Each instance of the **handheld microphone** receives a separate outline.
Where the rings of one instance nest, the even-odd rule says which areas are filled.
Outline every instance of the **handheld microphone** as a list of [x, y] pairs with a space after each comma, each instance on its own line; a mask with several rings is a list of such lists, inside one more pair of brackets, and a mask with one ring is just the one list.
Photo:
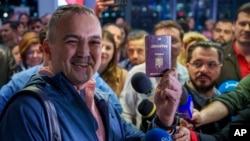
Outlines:
[[145, 138], [145, 141], [172, 141], [172, 140], [171, 136], [167, 133], [168, 132], [159, 128], [154, 128], [150, 130], [146, 133], [144, 140]]
[[239, 82], [234, 80], [227, 80], [229, 81], [224, 81], [218, 88], [218, 90], [222, 93], [224, 93], [234, 90], [236, 86], [237, 86]]
[[143, 100], [138, 106], [138, 110], [139, 112], [142, 116], [142, 118], [150, 122], [154, 118], [156, 111], [156, 107], [154, 103], [147, 99], [143, 99]]
[[151, 97], [152, 99], [153, 95], [152, 93], [153, 91], [153, 85], [151, 81], [146, 75], [146, 74], [142, 72], [138, 72], [136, 73], [132, 76], [131, 81], [132, 86], [136, 92], [140, 93], [143, 98], [143, 99]]
[[156, 107], [154, 103], [148, 99], [143, 99], [141, 103], [139, 104], [137, 110], [138, 108], [138, 111], [141, 115], [142, 116], [141, 119], [140, 129], [144, 132], [146, 133], [148, 130], [151, 124], [151, 122], [155, 116], [156, 112]]
[[[152, 98], [153, 96], [152, 92], [154, 88], [153, 87], [151, 80], [147, 77], [145, 73], [141, 72], [137, 72], [139, 73], [134, 74], [132, 78], [131, 77], [131, 82], [132, 86], [137, 92], [142, 94], [143, 99]], [[188, 94], [187, 90], [182, 87], [182, 93], [177, 111], [179, 113], [180, 117], [187, 119], [191, 119], [192, 118], [192, 114], [193, 104], [191, 95]], [[142, 101], [139, 105], [138, 110], [141, 115], [145, 117], [149, 117], [147, 116], [148, 114], [146, 113], [151, 113], [154, 109], [153, 110], [153, 106], [150, 106], [146, 109], [142, 109], [144, 108], [143, 106], [147, 105], [151, 105], [150, 103], [154, 104], [152, 103], [154, 102], [146, 101]], [[150, 109], [149, 107], [150, 107], [152, 108]], [[154, 115], [151, 116], [154, 117]], [[144, 110], [146, 111], [143, 111]]]

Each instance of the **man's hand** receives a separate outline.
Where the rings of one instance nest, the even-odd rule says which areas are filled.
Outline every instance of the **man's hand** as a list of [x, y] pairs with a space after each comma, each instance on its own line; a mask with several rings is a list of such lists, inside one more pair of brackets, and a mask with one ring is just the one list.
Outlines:
[[180, 126], [186, 127], [187, 128], [191, 130], [195, 129], [194, 128], [194, 125], [188, 121], [182, 118], [180, 118]]
[[174, 141], [190, 141], [191, 139], [190, 134], [190, 130], [187, 128], [181, 126], [177, 126], [177, 128], [179, 131], [174, 137]]
[[156, 113], [160, 120], [162, 122], [167, 126], [172, 125], [176, 111], [177, 108], [179, 104], [180, 98], [182, 94], [182, 86], [180, 82], [178, 81], [177, 77], [177, 73], [175, 69], [171, 69], [167, 71], [161, 79], [156, 89], [154, 99], [157, 110], [157, 112]]
[[110, 6], [114, 4], [114, 0], [96, 0], [95, 10], [94, 8], [94, 10], [97, 16], [100, 17], [102, 13], [103, 12], [108, 9], [108, 6]]
[[198, 126], [202, 125], [203, 121], [202, 115], [198, 110], [194, 109], [193, 110], [193, 115], [191, 121], [194, 125], [196, 127], [200, 127]]

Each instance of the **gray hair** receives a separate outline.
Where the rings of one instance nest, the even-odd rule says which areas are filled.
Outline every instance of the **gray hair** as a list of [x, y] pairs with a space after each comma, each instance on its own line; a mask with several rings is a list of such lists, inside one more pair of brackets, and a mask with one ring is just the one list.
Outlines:
[[97, 17], [94, 11], [91, 9], [85, 6], [74, 4], [67, 4], [69, 5], [64, 5], [57, 8], [55, 12], [53, 13], [51, 18], [48, 24], [48, 38], [49, 42], [53, 42], [53, 39], [55, 31], [56, 26], [59, 20], [66, 12], [70, 12], [78, 14], [88, 14], [93, 15]]

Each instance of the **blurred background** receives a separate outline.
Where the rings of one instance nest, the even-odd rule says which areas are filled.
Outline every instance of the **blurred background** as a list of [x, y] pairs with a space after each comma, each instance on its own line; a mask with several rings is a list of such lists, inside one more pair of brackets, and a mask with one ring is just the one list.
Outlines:
[[[244, 3], [250, 0], [129, 0], [125, 6], [114, 7], [110, 7], [107, 11], [103, 13], [101, 20], [103, 24], [110, 22], [115, 22], [116, 19], [120, 17], [124, 18], [133, 28], [138, 28], [143, 29], [149, 32], [155, 24], [161, 20], [165, 19], [169, 19], [181, 21], [188, 17], [192, 17], [195, 21], [195, 31], [201, 31], [204, 27], [204, 22], [207, 19], [211, 19], [215, 20], [224, 18], [233, 20], [237, 8]], [[47, 13], [50, 13], [54, 11], [58, 5], [62, 5], [64, 0], [2, 0], [0, 7], [0, 17], [2, 21], [3, 21], [9, 18], [17, 18], [17, 15], [22, 12], [25, 12], [34, 17], [40, 17]]]

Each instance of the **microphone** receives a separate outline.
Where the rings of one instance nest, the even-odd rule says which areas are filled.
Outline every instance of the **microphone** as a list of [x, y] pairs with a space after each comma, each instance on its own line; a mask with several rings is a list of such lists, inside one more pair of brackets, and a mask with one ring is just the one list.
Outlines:
[[139, 104], [137, 108], [139, 113], [140, 113], [142, 117], [141, 116], [141, 121], [140, 128], [142, 131], [146, 133], [148, 130], [151, 124], [151, 122], [155, 116], [156, 112], [156, 108], [155, 104], [151, 101], [147, 99], [143, 99], [143, 101]]
[[[153, 87], [151, 80], [147, 77], [145, 73], [141, 72], [138, 72], [132, 76], [131, 81], [132, 87], [139, 93], [140, 93], [147, 96], [145, 97], [144, 95], [143, 99], [152, 98], [153, 96], [152, 92], [154, 88]], [[182, 93], [177, 111], [179, 113], [180, 117], [182, 117], [186, 119], [190, 119], [192, 118], [192, 114], [193, 104], [191, 95], [188, 94], [187, 90], [182, 87]], [[147, 117], [148, 120], [148, 112], [149, 113], [154, 113], [153, 108], [152, 103], [153, 105], [153, 102], [144, 100], [139, 104], [138, 109], [139, 113], [144, 117]], [[143, 109], [145, 105], [148, 105], [148, 108]], [[155, 116], [153, 114], [149, 119], [150, 119]], [[152, 104], [150, 104], [151, 102]]]
[[218, 90], [222, 93], [224, 93], [234, 90], [237, 85], [238, 85], [238, 81], [232, 80], [227, 80], [229, 81], [224, 81], [218, 88]]
[[147, 141], [172, 141], [172, 140], [171, 136], [167, 133], [168, 132], [159, 128], [154, 128], [150, 130], [146, 133], [144, 140]]
[[154, 103], [147, 99], [143, 99], [143, 100], [138, 106], [138, 110], [139, 112], [142, 116], [142, 118], [148, 121], [152, 121], [153, 117], [154, 118], [156, 111], [156, 107]]
[[142, 72], [138, 72], [134, 74], [131, 79], [131, 84], [135, 91], [144, 95], [143, 99], [151, 97], [153, 97], [153, 93], [152, 95], [153, 89], [154, 91], [153, 85], [151, 81], [146, 75], [146, 74]]

